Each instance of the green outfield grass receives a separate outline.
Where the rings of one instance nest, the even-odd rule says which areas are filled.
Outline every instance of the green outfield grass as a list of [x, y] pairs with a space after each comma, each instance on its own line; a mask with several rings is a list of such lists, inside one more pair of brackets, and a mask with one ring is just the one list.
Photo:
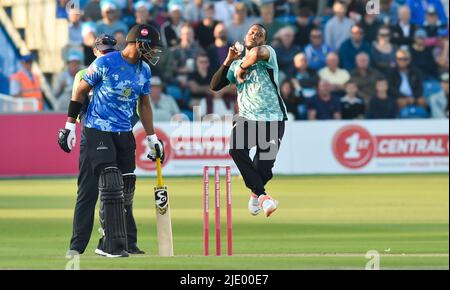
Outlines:
[[[175, 258], [161, 258], [157, 256], [155, 213], [153, 202], [154, 178], [138, 178], [137, 190], [135, 200], [135, 211], [139, 232], [139, 246], [149, 254], [125, 259], [106, 259], [93, 254], [99, 236], [96, 230], [85, 254], [80, 257], [80, 269], [345, 269], [349, 268], [363, 269], [368, 260], [364, 257], [367, 251], [376, 249], [381, 255], [381, 269], [449, 269], [449, 175], [383, 175], [369, 176], [275, 177], [267, 191], [280, 201], [279, 209], [269, 220], [262, 215], [253, 217], [246, 211], [248, 192], [240, 178], [234, 176], [232, 181], [233, 201], [234, 257], [202, 257], [202, 178], [167, 178], [171, 202]], [[76, 179], [19, 179], [15, 180], [0, 180], [0, 269], [64, 269], [68, 261], [64, 257], [71, 234], [73, 209], [75, 203]], [[226, 249], [225, 227], [223, 223], [222, 245]], [[215, 243], [211, 240], [211, 253]], [[222, 213], [225, 222], [225, 209]]]

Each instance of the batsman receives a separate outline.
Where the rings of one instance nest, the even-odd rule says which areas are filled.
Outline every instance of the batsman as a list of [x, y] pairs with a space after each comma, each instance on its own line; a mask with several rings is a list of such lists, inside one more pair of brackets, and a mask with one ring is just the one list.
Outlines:
[[[150, 25], [137, 25], [129, 30], [127, 37], [127, 47], [122, 51], [115, 51], [98, 58], [88, 68], [70, 102], [65, 128], [60, 130], [58, 138], [59, 145], [65, 152], [69, 152], [74, 148], [76, 139], [76, 120], [90, 91], [93, 91], [84, 119], [83, 132], [88, 160], [94, 176], [98, 181], [98, 193], [100, 197], [100, 219], [103, 235], [95, 252], [99, 255], [110, 257], [128, 257], [129, 236], [137, 239], [137, 232], [132, 215], [132, 209], [136, 178], [134, 174], [135, 166], [135, 154], [136, 146], [134, 136], [132, 132], [133, 118], [136, 107], [141, 121], [147, 136], [149, 151], [149, 158], [156, 162], [156, 147], [161, 153], [164, 160], [164, 148], [162, 143], [155, 134], [153, 123], [153, 115], [150, 103], [150, 87], [151, 71], [147, 61], [153, 65], [157, 63], [160, 44], [160, 36], [158, 31]], [[130, 218], [135, 226], [130, 229]]]
[[[248, 204], [248, 209], [252, 215], [257, 215], [262, 209], [268, 218], [278, 208], [278, 201], [274, 200], [266, 191], [265, 186], [273, 177], [272, 171], [284, 133], [287, 116], [285, 105], [281, 97], [278, 80], [278, 71], [277, 57], [273, 48], [266, 44], [267, 38], [267, 29], [262, 25], [256, 24], [251, 26], [245, 37], [244, 43], [245, 51], [245, 56], [241, 58], [242, 49], [237, 45], [230, 47], [227, 58], [213, 77], [210, 85], [212, 90], [217, 91], [231, 84], [237, 84], [239, 115], [234, 117], [230, 148], [230, 154], [238, 168], [247, 186], [252, 191]], [[256, 146], [256, 153], [252, 160], [250, 156], [250, 150]]]

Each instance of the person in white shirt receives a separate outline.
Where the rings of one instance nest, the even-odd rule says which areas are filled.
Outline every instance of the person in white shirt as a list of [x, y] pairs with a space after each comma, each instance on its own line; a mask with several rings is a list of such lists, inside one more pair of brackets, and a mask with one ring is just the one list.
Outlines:
[[344, 92], [344, 88], [345, 84], [349, 81], [351, 76], [347, 70], [339, 68], [339, 56], [333, 52], [328, 54], [326, 61], [327, 62], [327, 66], [320, 70], [318, 74], [321, 80], [327, 81], [330, 85], [330, 92], [335, 93], [341, 94]]
[[173, 116], [180, 113], [180, 110], [176, 102], [172, 96], [163, 93], [163, 85], [161, 79], [157, 76], [152, 76], [151, 81], [151, 90], [150, 94], [151, 98], [151, 104], [153, 112], [153, 118], [155, 122], [169, 122]]

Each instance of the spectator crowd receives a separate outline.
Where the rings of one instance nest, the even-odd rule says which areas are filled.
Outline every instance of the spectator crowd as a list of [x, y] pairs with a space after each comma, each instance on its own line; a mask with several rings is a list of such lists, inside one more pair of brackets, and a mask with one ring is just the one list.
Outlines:
[[[96, 36], [104, 33], [112, 35], [117, 39], [117, 49], [124, 49], [128, 29], [136, 24], [150, 24], [159, 29], [164, 47], [157, 65], [152, 68], [152, 103], [156, 121], [168, 121], [174, 114], [183, 113], [193, 120], [194, 106], [200, 106], [199, 114], [203, 116], [212, 113], [222, 115], [237, 112], [236, 88], [231, 86], [219, 92], [214, 92], [208, 87], [212, 76], [226, 58], [229, 47], [237, 41], [243, 42], [244, 36], [252, 24], [261, 22], [267, 29], [267, 42], [276, 50], [280, 74], [280, 93], [285, 102], [291, 119], [300, 120], [420, 118], [448, 118], [449, 45], [448, 32], [448, 9], [441, 0], [379, 0], [378, 11], [371, 11], [366, 0], [240, 0], [169, 0], [81, 0], [81, 9], [64, 9], [69, 0], [58, 0], [57, 16], [69, 22], [69, 42], [62, 52], [67, 65], [65, 70], [54, 78], [53, 91], [58, 100], [56, 110], [66, 111], [70, 98], [74, 75], [80, 69], [87, 66], [96, 58], [91, 51]], [[20, 97], [20, 77], [11, 78], [12, 95]]]

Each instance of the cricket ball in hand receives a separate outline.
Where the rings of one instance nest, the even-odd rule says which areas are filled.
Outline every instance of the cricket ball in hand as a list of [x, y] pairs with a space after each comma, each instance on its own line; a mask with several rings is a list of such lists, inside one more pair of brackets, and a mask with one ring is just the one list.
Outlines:
[[244, 50], [244, 46], [239, 42], [236, 42], [234, 45], [234, 46], [239, 53], [240, 53]]

